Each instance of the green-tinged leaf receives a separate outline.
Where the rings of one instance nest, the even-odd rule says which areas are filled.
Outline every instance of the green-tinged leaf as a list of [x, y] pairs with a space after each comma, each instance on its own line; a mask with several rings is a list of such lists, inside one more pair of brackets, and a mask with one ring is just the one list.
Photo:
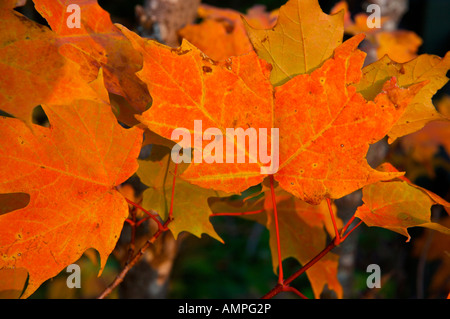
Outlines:
[[419, 130], [432, 120], [443, 119], [442, 115], [437, 112], [431, 100], [435, 93], [447, 83], [448, 79], [446, 75], [450, 68], [450, 52], [448, 52], [444, 58], [432, 55], [424, 54], [406, 63], [398, 63], [385, 56], [381, 59], [367, 66], [363, 70], [363, 76], [360, 82], [356, 84], [357, 92], [361, 93], [366, 99], [372, 99], [382, 91], [382, 87], [385, 82], [392, 77], [397, 77], [399, 87], [407, 87], [422, 82], [427, 83], [410, 102], [405, 112], [402, 116], [392, 128], [388, 134], [389, 138], [389, 143], [402, 136], [415, 132]]
[[[437, 223], [430, 221], [431, 214], [430, 209], [432, 205], [439, 204], [450, 208], [450, 204], [435, 194], [413, 184], [405, 178], [399, 178], [392, 181], [377, 183], [363, 187], [363, 200], [364, 204], [357, 209], [355, 215], [362, 220], [369, 226], [376, 226], [385, 228], [399, 233], [407, 237], [407, 242], [411, 238], [408, 232], [407, 228], [412, 227], [424, 227], [437, 230], [446, 234], [450, 235], [450, 229]], [[389, 165], [384, 165], [381, 169], [386, 170], [393, 167]]]
[[309, 73], [320, 66], [323, 62], [332, 56], [334, 49], [342, 43], [344, 30], [343, 11], [333, 15], [326, 15], [320, 7], [318, 0], [289, 0], [280, 10], [278, 21], [274, 28], [258, 30], [254, 28], [244, 20], [244, 24], [252, 44], [259, 56], [273, 66], [270, 79], [271, 83], [277, 86], [283, 84], [296, 75], [300, 74]]
[[[209, 218], [211, 211], [208, 204], [208, 197], [217, 197], [220, 195], [215, 191], [206, 189], [193, 185], [182, 179], [179, 176], [189, 165], [181, 162], [178, 167], [175, 182], [175, 190], [173, 202], [173, 216], [174, 220], [168, 226], [177, 239], [180, 232], [185, 231], [189, 232], [199, 237], [205, 233], [218, 240], [223, 242], [210, 223]], [[150, 157], [145, 160], [140, 160], [137, 173], [143, 183], [150, 187], [144, 191], [142, 204], [145, 209], [156, 211], [164, 221], [168, 218], [169, 214], [172, 192], [173, 181], [176, 165], [171, 158], [170, 149], [162, 146], [153, 145]]]

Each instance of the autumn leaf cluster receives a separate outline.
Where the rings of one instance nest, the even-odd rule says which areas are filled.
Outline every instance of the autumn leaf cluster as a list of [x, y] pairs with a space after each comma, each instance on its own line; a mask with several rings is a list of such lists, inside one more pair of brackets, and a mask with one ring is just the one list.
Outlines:
[[[141, 36], [121, 25], [112, 23], [108, 14], [93, 0], [81, 1], [81, 28], [68, 28], [65, 0], [33, 0], [36, 9], [48, 23], [49, 28], [30, 20], [14, 10], [16, 0], [8, 0], [0, 5], [2, 28], [0, 32], [0, 108], [7, 116], [0, 117], [0, 278], [10, 278], [12, 272], [29, 280], [22, 297], [27, 298], [44, 282], [78, 259], [89, 247], [99, 251], [101, 270], [115, 246], [129, 212], [128, 204], [117, 188], [135, 173], [147, 187], [142, 196], [141, 207], [157, 212], [163, 221], [173, 214], [169, 228], [176, 238], [183, 230], [198, 236], [205, 234], [222, 241], [210, 222], [212, 213], [258, 211], [262, 214], [247, 216], [269, 228], [274, 272], [278, 264], [275, 228], [279, 226], [282, 243], [280, 258], [294, 257], [303, 265], [325, 247], [327, 235], [334, 236], [325, 199], [338, 199], [362, 188], [363, 203], [354, 215], [368, 225], [387, 228], [409, 237], [407, 228], [417, 226], [431, 228], [449, 235], [449, 228], [430, 220], [430, 206], [437, 204], [450, 208], [449, 203], [433, 193], [415, 185], [389, 163], [373, 169], [366, 160], [369, 146], [388, 136], [390, 144], [401, 137], [416, 133], [429, 123], [442, 123], [443, 142], [448, 143], [448, 114], [438, 112], [432, 103], [432, 96], [448, 81], [446, 74], [450, 67], [450, 52], [443, 58], [427, 54], [398, 57], [380, 49], [379, 60], [364, 67], [366, 54], [357, 47], [364, 41], [379, 39], [381, 44], [390, 35], [372, 34], [357, 21], [351, 21], [345, 6], [329, 15], [323, 12], [316, 0], [290, 0], [276, 12], [268, 13], [259, 8], [242, 17], [237, 12], [202, 6], [199, 11], [202, 22], [179, 30], [183, 40], [179, 48], [172, 48]], [[250, 162], [247, 148], [245, 163], [198, 163], [175, 165], [170, 157], [171, 135], [174, 128], [185, 128], [194, 133], [194, 120], [202, 120], [203, 128], [215, 127], [225, 134], [227, 128], [279, 128], [279, 170], [272, 176], [261, 174], [262, 162]], [[325, 284], [342, 298], [342, 289], [337, 278], [338, 256], [330, 253], [306, 273], [318, 298]], [[33, 123], [33, 111], [40, 104], [49, 121], [48, 128]], [[279, 221], [275, 227], [273, 199], [268, 182], [273, 177]], [[253, 186], [260, 190], [236, 202], [230, 195], [240, 195]], [[150, 156], [138, 159], [141, 148], [153, 145]], [[0, 290], [12, 289], [6, 279], [1, 281]], [[343, 43], [344, 31], [355, 35]]]

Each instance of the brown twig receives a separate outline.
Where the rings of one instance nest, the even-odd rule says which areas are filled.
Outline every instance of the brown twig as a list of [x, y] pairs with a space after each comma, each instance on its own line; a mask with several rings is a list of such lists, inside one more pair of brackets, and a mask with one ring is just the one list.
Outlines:
[[[158, 229], [154, 235], [148, 240], [146, 242], [140, 249], [136, 255], [128, 262], [127, 262], [122, 270], [114, 280], [103, 292], [97, 299], [103, 299], [111, 293], [124, 279], [127, 274], [131, 269], [140, 259], [143, 255], [146, 250], [151, 246], [162, 233], [166, 231], [166, 230]], [[170, 220], [164, 224], [165, 228], [166, 229], [168, 224]]]

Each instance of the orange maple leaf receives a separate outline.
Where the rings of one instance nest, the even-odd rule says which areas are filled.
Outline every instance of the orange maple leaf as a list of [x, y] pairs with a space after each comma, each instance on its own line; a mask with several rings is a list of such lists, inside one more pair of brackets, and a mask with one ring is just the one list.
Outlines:
[[128, 215], [128, 206], [121, 194], [113, 189], [133, 174], [137, 169], [137, 159], [142, 141], [142, 130], [135, 128], [127, 130], [119, 125], [112, 112], [110, 105], [90, 100], [77, 99], [72, 105], [42, 105], [50, 121], [50, 128], [25, 124], [19, 119], [0, 117], [2, 131], [0, 165], [0, 193], [25, 193], [29, 195], [29, 203], [25, 207], [0, 215], [0, 269], [25, 268], [29, 275], [28, 285], [22, 297], [27, 298], [46, 280], [56, 275], [65, 267], [74, 262], [89, 248], [93, 247], [98, 250], [103, 268], [119, 237], [125, 219]]
[[46, 20], [55, 34], [60, 53], [80, 65], [82, 74], [86, 82], [96, 79], [100, 66], [105, 74], [105, 86], [110, 93], [123, 97], [125, 101], [120, 100], [116, 114], [120, 120], [130, 125], [136, 124], [133, 114], [140, 113], [146, 109], [151, 100], [146, 88], [134, 74], [142, 67], [142, 58], [133, 48], [129, 42], [112, 22], [108, 13], [99, 6], [96, 0], [86, 0], [79, 4], [80, 10], [80, 28], [69, 28], [67, 22], [72, 13], [67, 11], [68, 1], [58, 0], [33, 0], [36, 9]]
[[[10, 32], [5, 29], [0, 34], [0, 72], [5, 75], [0, 78], [0, 109], [30, 124], [33, 110], [39, 104], [70, 103], [74, 96], [82, 95], [87, 99], [94, 98], [98, 95], [91, 90], [85, 80], [79, 74], [79, 65], [62, 56], [59, 52], [56, 43], [56, 35], [46, 27], [38, 24], [26, 18], [18, 12], [12, 11], [10, 7], [0, 9], [0, 19], [4, 25], [8, 25], [15, 32]], [[30, 58], [30, 52], [36, 52], [36, 59]]]
[[[218, 128], [226, 136], [226, 128], [279, 128], [280, 136], [279, 171], [274, 175], [283, 188], [307, 202], [317, 204], [326, 196], [339, 198], [370, 183], [395, 177], [398, 173], [382, 173], [371, 168], [367, 163], [365, 157], [370, 144], [382, 139], [403, 113], [409, 101], [424, 84], [419, 84], [406, 89], [399, 89], [394, 78], [387, 82], [382, 92], [372, 101], [366, 101], [356, 90], [354, 84], [359, 81], [365, 54], [357, 49], [364, 35], [355, 36], [336, 49], [334, 56], [312, 73], [297, 76], [285, 84], [274, 89], [269, 80], [270, 66], [253, 53], [234, 58], [224, 63], [217, 63], [209, 59], [195, 47], [185, 41], [179, 49], [174, 50], [150, 40], [146, 41], [135, 34], [122, 27], [124, 33], [144, 56], [144, 67], [137, 75], [147, 84], [154, 100], [152, 107], [137, 118], [155, 132], [166, 138], [170, 138], [174, 128], [185, 128], [191, 132], [195, 132], [194, 120], [202, 120], [203, 130], [210, 127]], [[192, 163], [182, 176], [190, 182], [206, 188], [212, 188], [228, 192], [240, 192], [262, 181], [261, 162], [257, 160], [251, 164], [247, 144], [245, 163]]]

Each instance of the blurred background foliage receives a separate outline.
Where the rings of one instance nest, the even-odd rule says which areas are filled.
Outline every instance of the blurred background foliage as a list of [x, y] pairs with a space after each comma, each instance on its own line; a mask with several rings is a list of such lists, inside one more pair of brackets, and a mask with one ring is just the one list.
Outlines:
[[[409, 9], [402, 19], [399, 28], [416, 32], [425, 41], [420, 49], [419, 53], [427, 53], [442, 56], [450, 49], [450, 24], [448, 23], [450, 8], [450, 1], [446, 0], [409, 0]], [[266, 6], [269, 11], [276, 9], [283, 5], [287, 1], [281, 0], [203, 0], [202, 3], [208, 4], [224, 8], [230, 8], [239, 11], [244, 12], [251, 7], [258, 4]], [[99, 4], [115, 16], [132, 21], [134, 20], [134, 9], [135, 5], [142, 4], [144, 0], [98, 0]], [[349, 8], [352, 14], [359, 13], [365, 0], [348, 0]], [[318, 0], [324, 12], [330, 12], [331, 8], [340, 0]]]

